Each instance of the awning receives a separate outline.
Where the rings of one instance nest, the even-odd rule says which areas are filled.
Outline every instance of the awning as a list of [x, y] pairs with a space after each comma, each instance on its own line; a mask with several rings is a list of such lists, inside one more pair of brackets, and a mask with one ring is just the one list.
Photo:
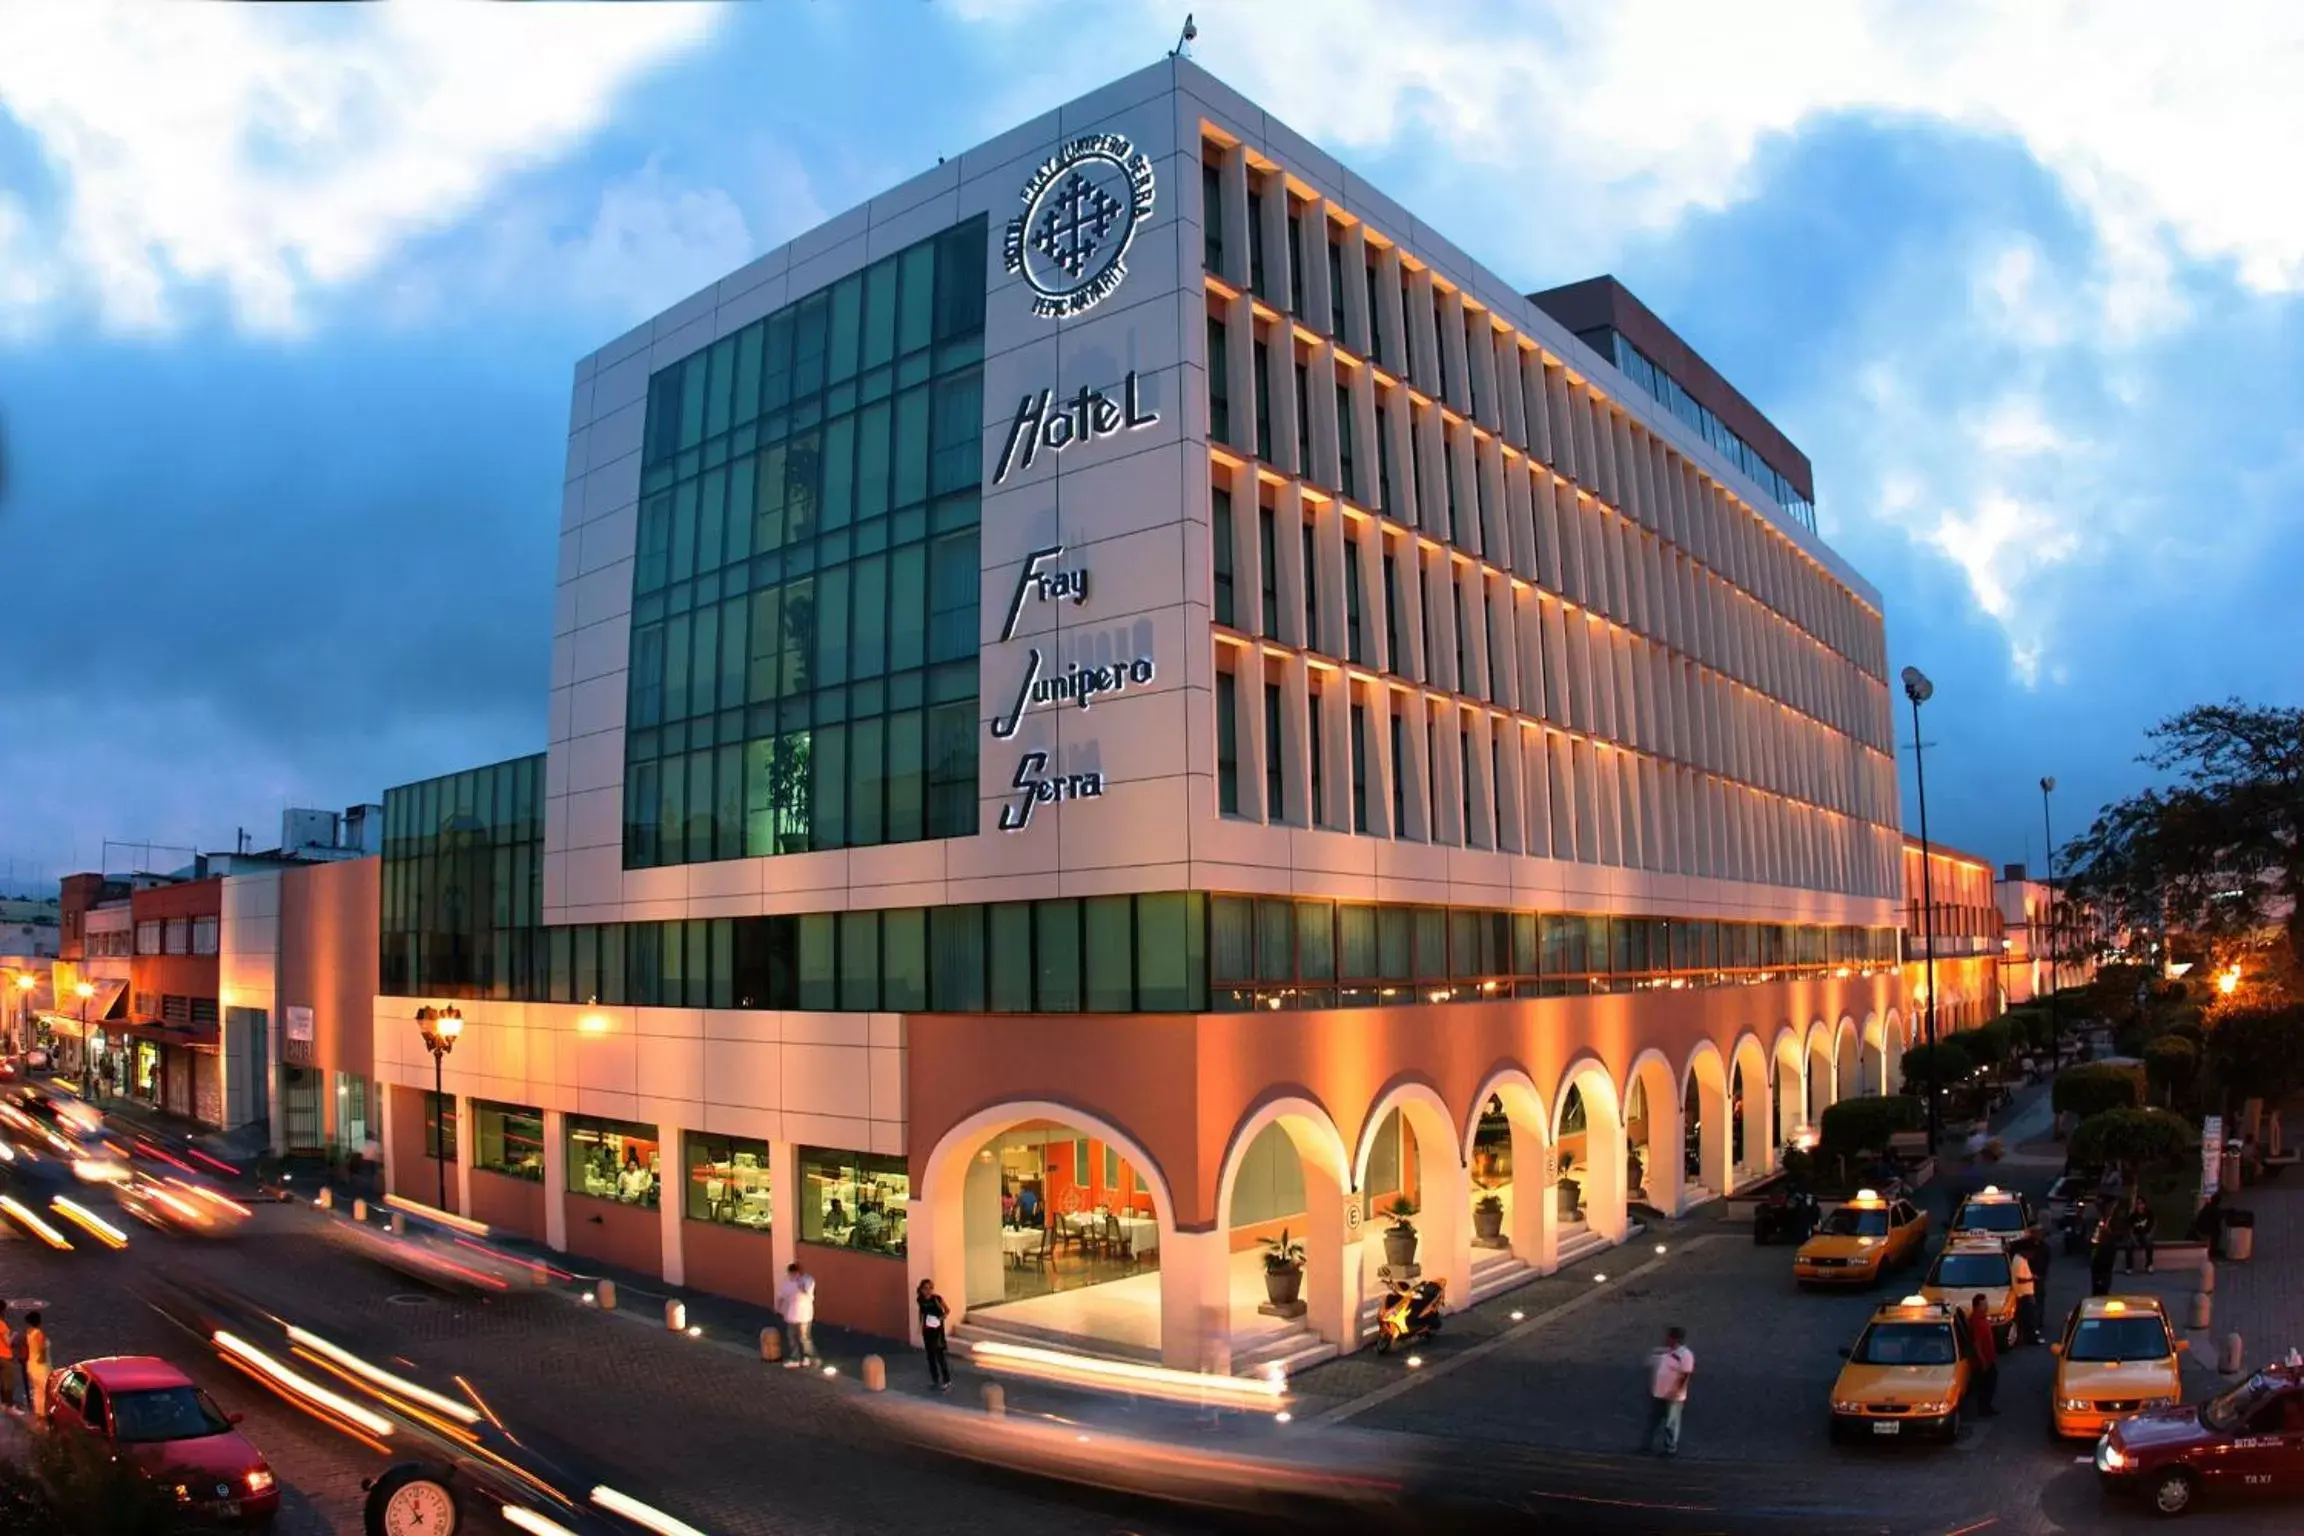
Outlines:
[[127, 988], [126, 981], [89, 976], [86, 981], [94, 989], [82, 1010], [77, 995], [67, 992], [62, 1005], [46, 1011], [46, 1016], [55, 1032], [78, 1038], [81, 1034], [80, 1019], [84, 1013], [91, 1028], [105, 1023]]

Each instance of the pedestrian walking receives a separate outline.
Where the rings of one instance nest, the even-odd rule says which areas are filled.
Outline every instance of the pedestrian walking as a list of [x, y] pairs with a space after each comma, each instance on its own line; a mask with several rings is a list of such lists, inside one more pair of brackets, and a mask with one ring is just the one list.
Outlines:
[[2125, 1213], [2126, 1237], [2123, 1259], [2125, 1273], [2134, 1274], [2136, 1253], [2141, 1248], [2144, 1260], [2144, 1273], [2151, 1274], [2154, 1270], [2154, 1252], [2152, 1231], [2155, 1215], [2139, 1189], [2132, 1198]]
[[2040, 1311], [2037, 1291], [2038, 1283], [2025, 1251], [2025, 1245], [2019, 1244], [2010, 1249], [2010, 1264], [2017, 1305], [2016, 1333], [2019, 1341], [2026, 1344], [2040, 1343]]
[[1966, 1321], [1977, 1368], [1976, 1394], [1980, 1404], [1976, 1412], [1979, 1417], [1997, 1417], [1995, 1399], [1998, 1382], [1998, 1344], [1988, 1310], [1985, 1296], [1979, 1293], [1974, 1296]]
[[785, 1369], [796, 1369], [818, 1363], [813, 1344], [812, 1329], [815, 1312], [815, 1281], [796, 1260], [788, 1265], [786, 1277], [779, 1287], [776, 1300], [778, 1314], [783, 1324], [785, 1337]]
[[[1650, 1353], [1650, 1412], [1642, 1449], [1668, 1457], [1676, 1456], [1689, 1381], [1696, 1366], [1692, 1352], [1686, 1347], [1684, 1329], [1675, 1325], [1666, 1330], [1663, 1345]], [[1662, 1446], [1658, 1451], [1659, 1432]]]
[[2110, 1292], [2113, 1268], [2121, 1241], [2115, 1229], [2115, 1217], [2108, 1213], [2098, 1219], [2093, 1237], [2091, 1252], [2091, 1296], [2104, 1296]]
[[951, 1383], [948, 1350], [947, 1324], [949, 1309], [942, 1297], [936, 1293], [931, 1279], [922, 1279], [915, 1291], [923, 1346], [926, 1357], [932, 1390], [948, 1393]]
[[36, 1427], [41, 1423], [46, 1399], [46, 1388], [50, 1370], [49, 1340], [43, 1325], [43, 1312], [34, 1309], [26, 1315], [26, 1327], [21, 1339], [19, 1351], [26, 1384], [27, 1410]]
[[7, 1303], [0, 1300], [0, 1408], [15, 1412], [19, 1406], [19, 1364], [13, 1325], [7, 1320]]

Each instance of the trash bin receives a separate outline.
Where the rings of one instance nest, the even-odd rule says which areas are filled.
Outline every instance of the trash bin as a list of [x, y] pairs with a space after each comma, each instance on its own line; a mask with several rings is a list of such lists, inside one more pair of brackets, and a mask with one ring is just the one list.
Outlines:
[[2254, 1219], [2252, 1211], [2238, 1208], [2224, 1212], [2224, 1258], [2235, 1262], [2246, 1261], [2252, 1256]]

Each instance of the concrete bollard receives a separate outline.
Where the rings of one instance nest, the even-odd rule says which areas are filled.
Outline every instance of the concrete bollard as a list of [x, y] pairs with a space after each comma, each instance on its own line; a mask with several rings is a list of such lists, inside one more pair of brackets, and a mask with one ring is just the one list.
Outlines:
[[862, 1384], [867, 1391], [878, 1392], [886, 1389], [886, 1370], [884, 1358], [876, 1354], [869, 1354], [863, 1358], [861, 1369]]
[[2214, 1294], [2216, 1278], [2215, 1262], [2212, 1255], [2204, 1255], [2198, 1272], [2197, 1289], [2202, 1294]]
[[2218, 1368], [2225, 1375], [2236, 1375], [2242, 1370], [2243, 1342], [2241, 1335], [2237, 1331], [2226, 1334], [2219, 1351]]
[[761, 1328], [759, 1335], [759, 1345], [760, 1357], [763, 1361], [773, 1363], [782, 1360], [783, 1344], [781, 1330], [774, 1326]]
[[688, 1326], [687, 1311], [684, 1301], [677, 1299], [667, 1299], [664, 1308], [665, 1327], [670, 1331], [683, 1334]]
[[389, 1229], [395, 1236], [404, 1236], [406, 1232], [406, 1219], [404, 1214], [398, 1211], [393, 1211], [389, 1218]]
[[2248, 1227], [2228, 1227], [2224, 1233], [2226, 1258], [2234, 1262], [2246, 1262], [2252, 1258], [2254, 1228]]
[[352, 1202], [352, 1218], [356, 1223], [366, 1224], [368, 1217], [368, 1208], [365, 1200], [357, 1197]]
[[2212, 1296], [2206, 1291], [2194, 1293], [2188, 1327], [2193, 1330], [2206, 1330], [2211, 1326], [2212, 1310]]
[[596, 1304], [603, 1310], [615, 1310], [617, 1303], [617, 1293], [615, 1281], [603, 1279], [598, 1282], [595, 1288]]
[[985, 1382], [982, 1389], [982, 1399], [986, 1412], [992, 1417], [1004, 1417], [1006, 1412], [1004, 1388], [999, 1382]]
[[334, 1203], [333, 1190], [323, 1186], [315, 1198], [315, 1206], [320, 1209], [325, 1210], [333, 1209]]

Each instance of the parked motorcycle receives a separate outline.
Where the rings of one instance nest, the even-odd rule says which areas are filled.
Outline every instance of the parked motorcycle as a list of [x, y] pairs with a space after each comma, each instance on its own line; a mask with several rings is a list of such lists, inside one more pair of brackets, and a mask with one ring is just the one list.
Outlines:
[[1434, 1279], [1414, 1282], [1395, 1281], [1390, 1284], [1390, 1293], [1379, 1312], [1379, 1334], [1377, 1346], [1379, 1353], [1389, 1353], [1396, 1344], [1410, 1343], [1437, 1334], [1443, 1317], [1444, 1281]]
[[1811, 1234], [1821, 1215], [1818, 1202], [1812, 1193], [1799, 1189], [1776, 1189], [1761, 1201], [1754, 1211], [1753, 1240], [1757, 1246], [1777, 1242], [1802, 1243]]

